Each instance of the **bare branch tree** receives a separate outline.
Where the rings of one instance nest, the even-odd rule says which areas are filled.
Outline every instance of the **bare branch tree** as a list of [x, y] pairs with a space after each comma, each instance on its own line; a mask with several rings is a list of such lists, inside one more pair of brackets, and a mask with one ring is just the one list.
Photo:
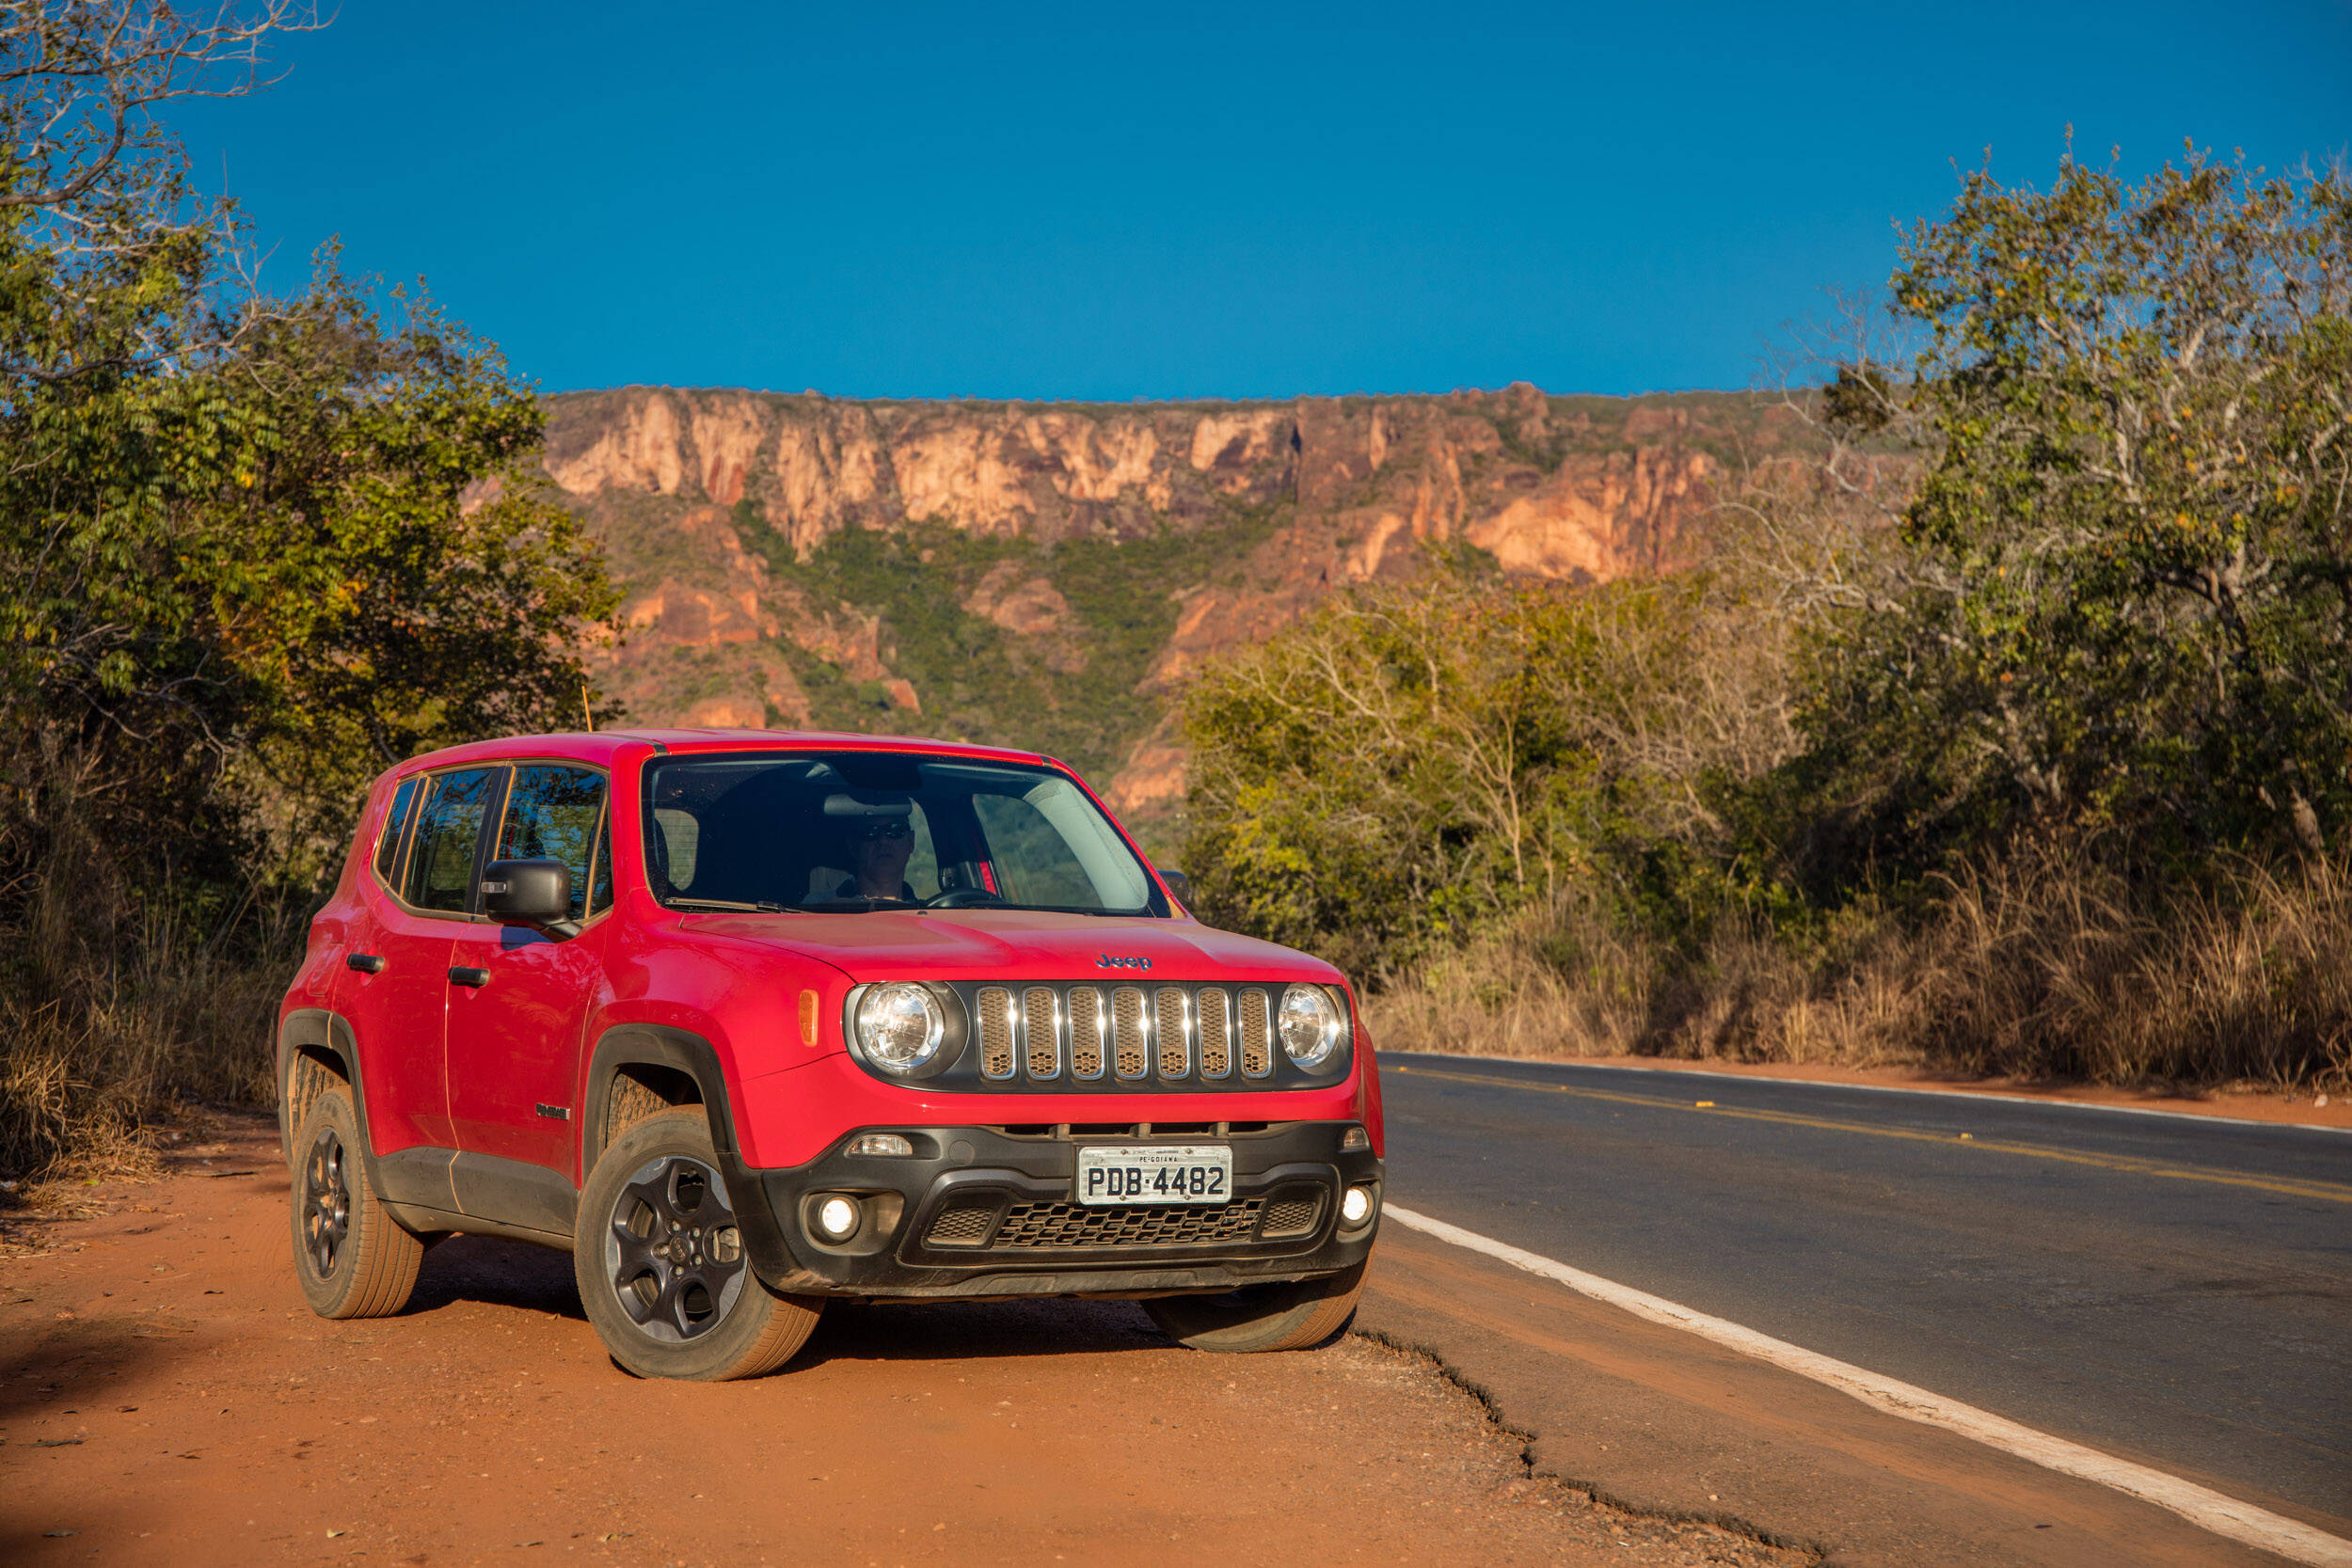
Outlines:
[[0, 207], [63, 209], [93, 195], [103, 196], [124, 166], [152, 155], [177, 156], [176, 145], [153, 115], [156, 106], [177, 99], [244, 96], [266, 85], [264, 44], [274, 35], [312, 30], [322, 24], [310, 0], [225, 0], [211, 11], [183, 11], [157, 0], [7, 0], [0, 4], [0, 135], [11, 178], [0, 191]]

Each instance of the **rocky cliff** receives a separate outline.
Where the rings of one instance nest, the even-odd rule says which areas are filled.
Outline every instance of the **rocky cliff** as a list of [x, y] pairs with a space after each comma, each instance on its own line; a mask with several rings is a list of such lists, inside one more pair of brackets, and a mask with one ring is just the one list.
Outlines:
[[1778, 444], [1772, 420], [1739, 396], [1556, 397], [1521, 383], [1498, 392], [1242, 404], [1078, 404], [842, 401], [817, 396], [637, 388], [553, 398], [546, 468], [603, 541], [628, 591], [628, 641], [610, 657], [605, 682], [644, 722], [809, 725], [947, 735], [1040, 747], [1074, 763], [1126, 809], [1150, 814], [1181, 797], [1184, 756], [1166, 720], [1167, 697], [1205, 657], [1268, 635], [1337, 588], [1419, 570], [1428, 544], [1475, 546], [1509, 572], [1593, 581], [1671, 569], [1693, 557], [1714, 493], [1731, 464]]

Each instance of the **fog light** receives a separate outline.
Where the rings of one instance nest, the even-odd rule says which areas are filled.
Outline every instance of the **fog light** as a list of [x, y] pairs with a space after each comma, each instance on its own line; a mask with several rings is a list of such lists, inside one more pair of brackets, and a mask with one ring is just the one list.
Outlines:
[[858, 1228], [860, 1216], [857, 1205], [847, 1197], [836, 1196], [825, 1198], [818, 1205], [816, 1213], [817, 1226], [827, 1239], [836, 1242], [848, 1240]]
[[1352, 1186], [1343, 1195], [1342, 1206], [1343, 1224], [1349, 1228], [1360, 1227], [1369, 1219], [1373, 1207], [1372, 1191], [1366, 1186]]
[[1370, 1147], [1369, 1132], [1361, 1125], [1350, 1126], [1343, 1133], [1339, 1146], [1342, 1152], [1367, 1150]]
[[910, 1156], [914, 1152], [910, 1139], [900, 1134], [869, 1132], [853, 1138], [846, 1147], [844, 1152], [850, 1155], [867, 1156]]

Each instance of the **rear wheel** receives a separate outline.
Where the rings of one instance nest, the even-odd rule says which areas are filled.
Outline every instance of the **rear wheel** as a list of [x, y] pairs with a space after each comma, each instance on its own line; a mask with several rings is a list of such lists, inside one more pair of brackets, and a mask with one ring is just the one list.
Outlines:
[[638, 1120], [603, 1150], [582, 1192], [573, 1260], [585, 1313], [617, 1364], [639, 1376], [716, 1381], [757, 1376], [783, 1365], [806, 1341], [820, 1313], [821, 1300], [776, 1295], [758, 1279], [743, 1253], [735, 1207], [754, 1195], [731, 1193], [715, 1158], [706, 1117], [697, 1106], [663, 1111]]
[[1161, 1330], [1188, 1347], [1207, 1352], [1253, 1353], [1306, 1349], [1320, 1345], [1342, 1334], [1354, 1316], [1361, 1292], [1366, 1264], [1359, 1263], [1338, 1274], [1312, 1280], [1247, 1287], [1225, 1294], [1171, 1296], [1147, 1300], [1141, 1305]]
[[313, 1311], [331, 1320], [393, 1315], [407, 1303], [425, 1250], [420, 1240], [394, 1221], [368, 1184], [359, 1151], [361, 1137], [348, 1087], [339, 1084], [315, 1095], [294, 1135], [293, 1247], [298, 1282]]

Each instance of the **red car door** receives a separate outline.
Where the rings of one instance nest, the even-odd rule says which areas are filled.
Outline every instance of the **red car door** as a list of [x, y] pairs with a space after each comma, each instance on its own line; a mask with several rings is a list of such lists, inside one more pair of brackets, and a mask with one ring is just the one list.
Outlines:
[[490, 860], [555, 858], [570, 871], [572, 934], [554, 934], [482, 923], [460, 931], [449, 961], [459, 981], [452, 986], [447, 1037], [450, 1107], [459, 1148], [466, 1152], [544, 1166], [577, 1183], [578, 1108], [574, 1103], [586, 1008], [600, 981], [604, 924], [597, 919], [612, 904], [610, 867], [604, 863], [608, 805], [605, 774], [581, 765], [518, 763]]
[[443, 1049], [453, 938], [466, 926], [487, 809], [499, 793], [503, 768], [474, 768], [421, 777], [406, 845], [378, 849], [377, 875], [367, 890], [362, 928], [355, 931], [338, 1002], [357, 1039], [366, 1094], [371, 1147], [379, 1155], [419, 1146], [453, 1149]]

